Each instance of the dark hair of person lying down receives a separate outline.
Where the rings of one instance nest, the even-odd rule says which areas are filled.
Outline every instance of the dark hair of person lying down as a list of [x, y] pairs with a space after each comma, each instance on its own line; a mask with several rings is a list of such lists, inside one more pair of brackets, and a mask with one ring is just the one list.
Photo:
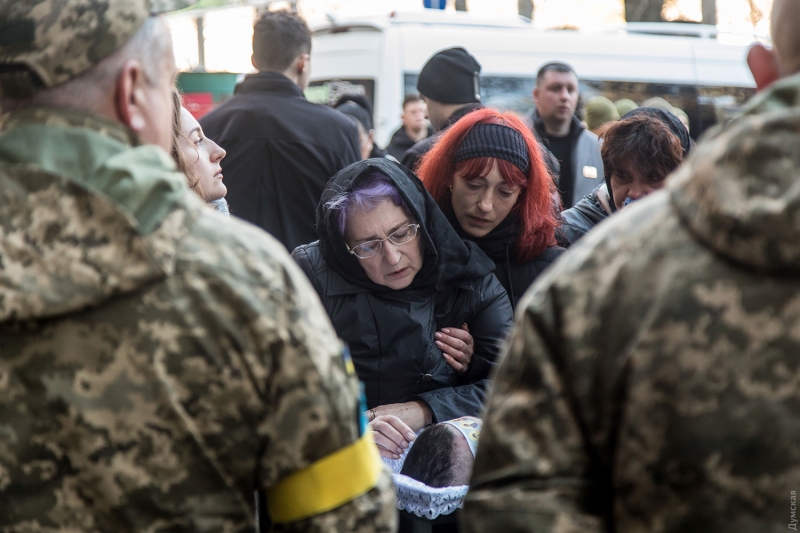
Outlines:
[[440, 487], [453, 486], [455, 477], [454, 468], [456, 459], [453, 452], [454, 441], [457, 436], [444, 424], [437, 424], [423, 431], [417, 438], [408, 453], [400, 473], [422, 482], [431, 487]]

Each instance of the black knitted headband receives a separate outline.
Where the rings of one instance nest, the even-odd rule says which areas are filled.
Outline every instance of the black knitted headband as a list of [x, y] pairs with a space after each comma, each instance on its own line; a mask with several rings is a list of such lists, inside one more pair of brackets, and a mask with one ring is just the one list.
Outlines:
[[525, 174], [528, 173], [530, 162], [528, 146], [522, 134], [513, 128], [504, 125], [480, 123], [474, 126], [467, 134], [458, 148], [454, 157], [454, 163], [469, 159], [484, 157], [489, 157], [501, 159], [511, 162]]

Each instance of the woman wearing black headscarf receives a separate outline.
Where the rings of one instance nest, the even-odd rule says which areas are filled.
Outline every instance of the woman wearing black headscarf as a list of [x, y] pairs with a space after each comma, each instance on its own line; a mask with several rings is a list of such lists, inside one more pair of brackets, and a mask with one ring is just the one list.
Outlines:
[[367, 98], [362, 95], [345, 95], [338, 100], [334, 108], [351, 118], [354, 122], [358, 130], [362, 159], [375, 158], [385, 158], [395, 161], [397, 160], [376, 144], [374, 138], [374, 133], [372, 114], [372, 108]]
[[666, 177], [679, 166], [693, 146], [689, 133], [677, 117], [668, 111], [652, 107], [642, 107], [630, 111], [606, 131], [601, 149], [605, 175], [605, 182], [573, 207], [561, 213], [563, 221], [558, 236], [560, 245], [567, 247], [573, 244], [596, 225], [613, 213], [663, 187]]
[[[386, 457], [396, 457], [415, 432], [430, 423], [466, 416], [480, 416], [490, 376], [506, 332], [513, 322], [509, 298], [493, 273], [494, 263], [472, 243], [461, 240], [419, 180], [409, 170], [383, 159], [371, 159], [350, 165], [335, 175], [324, 190], [317, 212], [318, 242], [296, 248], [292, 254], [314, 285], [340, 337], [348, 344], [358, 377], [365, 385], [369, 419], [375, 418], [376, 441]], [[457, 329], [466, 323], [474, 341], [472, 359], [463, 367], [444, 354], [436, 335], [443, 328]], [[382, 424], [386, 414], [399, 419], [401, 423]]]

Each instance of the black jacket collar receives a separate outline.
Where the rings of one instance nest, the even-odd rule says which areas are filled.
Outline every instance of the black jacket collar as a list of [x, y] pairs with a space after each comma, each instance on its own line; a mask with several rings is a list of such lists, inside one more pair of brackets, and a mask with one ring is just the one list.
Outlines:
[[516, 245], [519, 233], [518, 224], [518, 218], [516, 213], [512, 212], [497, 226], [485, 236], [480, 238], [476, 238], [469, 235], [462, 228], [451, 206], [447, 206], [442, 210], [454, 229], [462, 239], [469, 240], [473, 242], [491, 259], [496, 263], [507, 261], [509, 257], [516, 258]]
[[302, 89], [295, 83], [282, 73], [271, 71], [264, 71], [247, 75], [244, 80], [237, 85], [235, 89], [235, 94], [242, 94], [266, 92], [274, 94], [304, 97]]
[[452, 115], [445, 118], [440, 126], [439, 131], [445, 130], [450, 126], [455, 123], [463, 117], [471, 112], [482, 108], [484, 106], [479, 103], [471, 103], [463, 106], [455, 110]]
[[[408, 136], [408, 135], [403, 124], [394, 133], [390, 141], [390, 144], [396, 144], [402, 146], [406, 146], [410, 147], [417, 143], [413, 140]], [[433, 130], [432, 126], [427, 126], [427, 134], [425, 138], [432, 136], [435, 132]]]
[[[548, 147], [549, 147], [549, 139], [550, 137], [546, 131], [546, 128], [543, 119], [538, 115], [538, 110], [534, 107], [532, 114], [533, 129], [536, 137]], [[573, 143], [574, 143], [583, 131], [585, 129], [577, 116], [573, 114], [568, 135]]]

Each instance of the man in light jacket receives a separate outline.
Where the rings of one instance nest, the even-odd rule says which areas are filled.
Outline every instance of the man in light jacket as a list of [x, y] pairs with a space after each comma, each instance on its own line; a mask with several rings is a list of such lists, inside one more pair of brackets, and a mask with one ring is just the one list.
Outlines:
[[578, 79], [574, 70], [566, 63], [552, 62], [544, 65], [539, 69], [533, 95], [535, 107], [528, 116], [537, 139], [555, 156], [560, 166], [558, 177], [558, 187], [562, 203], [562, 209], [573, 207], [577, 202], [596, 188], [603, 179], [603, 168], [597, 136], [586, 129], [575, 115], [579, 96]]

